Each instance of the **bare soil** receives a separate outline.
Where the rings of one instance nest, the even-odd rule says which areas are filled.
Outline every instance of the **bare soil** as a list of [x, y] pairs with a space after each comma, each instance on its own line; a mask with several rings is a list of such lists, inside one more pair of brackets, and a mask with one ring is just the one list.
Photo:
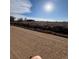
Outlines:
[[68, 59], [67, 56], [68, 58], [67, 54], [68, 50], [67, 52], [68, 46], [68, 39], [66, 38], [61, 37], [49, 34], [43, 33], [38, 32], [26, 29], [25, 29], [18, 27], [11, 26], [11, 46], [10, 44], [11, 48], [10, 46], [11, 50], [11, 59], [30, 59], [30, 56], [40, 55], [42, 58], [43, 59]]

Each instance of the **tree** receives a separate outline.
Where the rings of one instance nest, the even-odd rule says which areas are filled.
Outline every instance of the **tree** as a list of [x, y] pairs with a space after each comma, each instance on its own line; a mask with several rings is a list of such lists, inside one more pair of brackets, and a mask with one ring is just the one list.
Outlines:
[[14, 22], [15, 20], [14, 21], [15, 17], [11, 16], [10, 16], [10, 22]]
[[25, 17], [24, 22], [27, 22], [27, 18], [26, 19]]
[[16, 21], [18, 22], [23, 22], [23, 19], [21, 18]]

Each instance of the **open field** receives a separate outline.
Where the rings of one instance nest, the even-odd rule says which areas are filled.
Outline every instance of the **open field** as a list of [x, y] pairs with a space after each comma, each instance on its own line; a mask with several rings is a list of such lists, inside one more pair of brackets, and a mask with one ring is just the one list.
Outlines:
[[30, 56], [40, 55], [43, 59], [68, 59], [67, 56], [68, 41], [67, 38], [65, 38], [53, 35], [49, 34], [43, 33], [38, 32], [26, 29], [25, 29], [18, 27], [11, 26], [11, 43], [10, 41], [11, 45], [11, 59], [29, 59]]

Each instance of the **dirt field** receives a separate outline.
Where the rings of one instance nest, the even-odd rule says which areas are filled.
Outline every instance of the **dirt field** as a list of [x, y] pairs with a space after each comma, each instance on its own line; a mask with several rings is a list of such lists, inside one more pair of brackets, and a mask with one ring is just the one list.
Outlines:
[[65, 38], [53, 35], [49, 34], [42, 33], [38, 32], [25, 29], [17, 27], [11, 26], [11, 58], [9, 59], [29, 59], [30, 56], [40, 55], [42, 58], [43, 59], [67, 59], [67, 50], [68, 42], [67, 38]]

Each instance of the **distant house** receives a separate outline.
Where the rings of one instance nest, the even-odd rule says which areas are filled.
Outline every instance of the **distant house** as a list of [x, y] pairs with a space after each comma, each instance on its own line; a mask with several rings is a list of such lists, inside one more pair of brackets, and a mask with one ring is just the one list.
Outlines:
[[26, 20], [29, 22], [35, 21], [36, 20], [28, 19]]

